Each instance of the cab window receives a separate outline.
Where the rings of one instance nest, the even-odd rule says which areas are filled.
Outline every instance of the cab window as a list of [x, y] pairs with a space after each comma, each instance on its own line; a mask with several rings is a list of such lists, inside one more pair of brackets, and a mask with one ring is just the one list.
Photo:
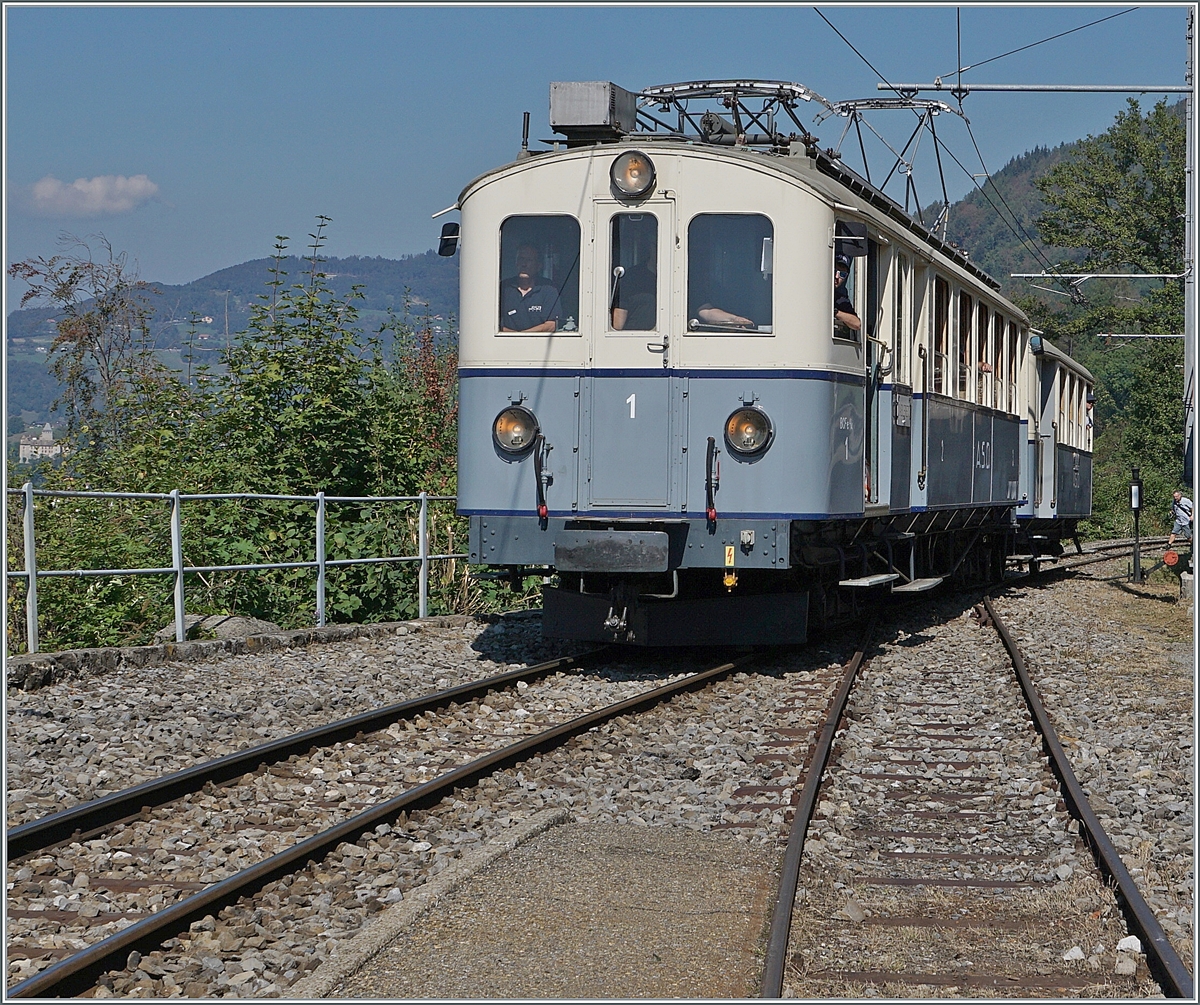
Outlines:
[[658, 222], [655, 216], [648, 214], [617, 214], [611, 220], [611, 250], [609, 276], [609, 319], [612, 330], [647, 331], [657, 328], [657, 256]]
[[688, 230], [688, 330], [693, 333], [771, 333], [773, 328], [773, 226], [767, 217], [756, 214], [703, 214], [691, 219]]
[[579, 295], [580, 226], [575, 217], [563, 216], [513, 216], [502, 222], [500, 238], [499, 330], [503, 333], [543, 334], [578, 331]]

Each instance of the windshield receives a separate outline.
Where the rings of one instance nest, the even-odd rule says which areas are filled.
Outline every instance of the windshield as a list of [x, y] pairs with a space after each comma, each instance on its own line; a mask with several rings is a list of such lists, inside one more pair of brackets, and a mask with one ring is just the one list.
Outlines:
[[688, 232], [688, 330], [696, 333], [715, 332], [736, 333], [771, 332], [773, 321], [773, 228], [769, 218], [756, 214], [703, 214], [692, 219]]

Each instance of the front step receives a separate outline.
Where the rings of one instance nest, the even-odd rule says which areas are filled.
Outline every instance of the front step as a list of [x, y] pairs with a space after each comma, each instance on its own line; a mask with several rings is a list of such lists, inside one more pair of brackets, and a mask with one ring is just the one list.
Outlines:
[[896, 581], [900, 578], [898, 574], [894, 573], [880, 574], [854, 579], [844, 580], [839, 582], [839, 586], [843, 587], [860, 588], [869, 588], [882, 585]]
[[922, 592], [933, 589], [943, 582], [943, 577], [916, 579], [902, 585], [893, 587], [892, 593], [913, 593]]

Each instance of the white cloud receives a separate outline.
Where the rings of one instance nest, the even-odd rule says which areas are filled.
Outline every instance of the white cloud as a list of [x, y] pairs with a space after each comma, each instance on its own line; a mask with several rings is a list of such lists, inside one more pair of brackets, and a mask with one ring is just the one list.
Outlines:
[[160, 188], [143, 173], [130, 177], [115, 175], [105, 175], [92, 178], [79, 178], [69, 185], [49, 175], [34, 184], [31, 190], [31, 201], [33, 210], [48, 215], [85, 217], [128, 212], [155, 196]]

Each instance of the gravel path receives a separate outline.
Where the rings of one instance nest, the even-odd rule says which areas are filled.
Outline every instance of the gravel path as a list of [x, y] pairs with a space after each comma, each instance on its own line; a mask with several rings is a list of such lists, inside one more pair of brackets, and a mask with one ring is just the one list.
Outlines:
[[[552, 828], [472, 878], [332, 993], [333, 997], [414, 998], [526, 998], [745, 997], [755, 993], [761, 965], [752, 951], [768, 919], [778, 856], [762, 847], [676, 827], [644, 828], [627, 825], [573, 823]], [[522, 959], [537, 953], [537, 964], [531, 967]]]

